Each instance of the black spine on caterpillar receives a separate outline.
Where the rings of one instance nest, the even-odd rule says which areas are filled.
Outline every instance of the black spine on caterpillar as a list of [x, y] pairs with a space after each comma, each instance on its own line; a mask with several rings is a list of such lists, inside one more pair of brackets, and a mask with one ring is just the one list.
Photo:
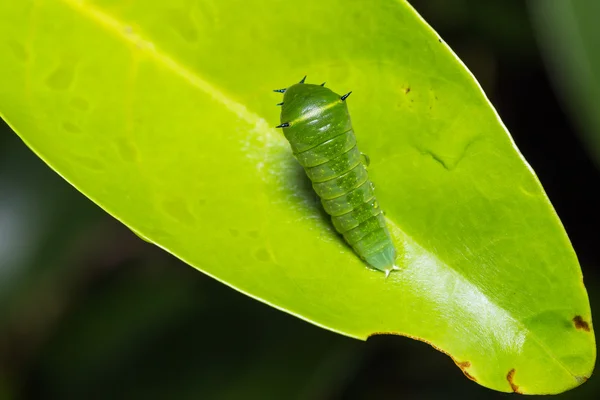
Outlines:
[[396, 251], [385, 222], [384, 216], [375, 197], [373, 185], [369, 179], [361, 154], [357, 147], [356, 139], [352, 126], [346, 100], [350, 93], [340, 96], [322, 85], [304, 84], [305, 77], [301, 82], [286, 89], [275, 90], [284, 94], [281, 113], [281, 123], [277, 128], [283, 128], [284, 135], [289, 142], [295, 157], [304, 168], [327, 213], [331, 216], [334, 226], [356, 253], [372, 267], [387, 274], [395, 268]]

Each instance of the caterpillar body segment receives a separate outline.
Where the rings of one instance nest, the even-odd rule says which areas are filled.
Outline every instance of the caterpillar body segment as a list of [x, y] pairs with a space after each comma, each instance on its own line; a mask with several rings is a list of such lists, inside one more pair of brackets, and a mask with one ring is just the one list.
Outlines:
[[321, 85], [305, 84], [305, 77], [300, 83], [278, 91], [284, 94], [279, 125], [290, 144], [295, 157], [304, 168], [312, 183], [313, 188], [320, 198], [325, 211], [331, 216], [334, 227], [359, 256], [375, 269], [385, 272], [387, 276], [393, 269], [398, 269], [395, 265], [396, 251], [387, 228], [384, 216], [375, 197], [374, 187], [369, 179], [362, 155], [358, 149], [346, 101], [351, 92], [342, 96]]

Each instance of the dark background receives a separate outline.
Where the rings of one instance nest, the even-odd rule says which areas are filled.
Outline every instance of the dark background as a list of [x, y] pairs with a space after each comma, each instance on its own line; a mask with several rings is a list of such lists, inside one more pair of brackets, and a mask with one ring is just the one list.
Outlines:
[[[229, 399], [393, 399], [502, 398], [515, 395], [492, 392], [466, 379], [450, 358], [424, 344], [401, 337], [378, 337], [362, 342], [331, 333], [259, 303], [216, 282], [142, 240], [97, 207], [48, 168], [0, 120], [0, 399], [162, 398]], [[526, 3], [520, 0], [487, 1], [473, 0], [413, 0], [413, 4], [465, 62], [483, 86], [521, 150], [538, 175], [565, 226], [580, 260], [594, 313], [600, 312], [598, 239], [600, 192], [593, 189], [600, 184], [600, 174], [575, 127], [578, 123], [566, 115], [550, 81], [536, 41]], [[600, 378], [593, 375], [586, 384], [558, 398], [593, 399], [600, 395]]]

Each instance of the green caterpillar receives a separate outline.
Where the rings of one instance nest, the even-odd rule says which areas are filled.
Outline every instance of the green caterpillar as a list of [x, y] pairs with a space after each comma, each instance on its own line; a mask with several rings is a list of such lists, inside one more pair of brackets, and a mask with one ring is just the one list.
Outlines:
[[384, 216], [375, 197], [373, 184], [369, 179], [361, 154], [358, 149], [347, 106], [345, 101], [351, 92], [341, 96], [322, 85], [305, 84], [305, 76], [300, 82], [286, 89], [274, 90], [284, 94], [281, 113], [281, 124], [276, 128], [283, 128], [283, 133], [290, 144], [295, 157], [304, 168], [325, 210], [332, 218], [333, 225], [358, 255], [372, 267], [385, 273], [387, 277], [392, 270], [399, 268], [395, 266], [396, 251], [386, 225]]

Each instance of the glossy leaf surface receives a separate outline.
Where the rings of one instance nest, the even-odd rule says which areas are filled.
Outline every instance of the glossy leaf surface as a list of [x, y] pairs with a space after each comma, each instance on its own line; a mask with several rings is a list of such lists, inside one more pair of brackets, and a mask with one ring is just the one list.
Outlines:
[[[424, 340], [452, 356], [468, 377], [495, 390], [553, 394], [577, 386], [590, 376], [595, 360], [595, 344], [588, 301], [577, 259], [559, 220], [532, 171], [523, 160], [477, 83], [451, 51], [404, 1], [351, 2], [340, 0], [294, 2], [267, 0], [246, 3], [235, 1], [43, 1], [1, 2], [0, 47], [0, 114], [35, 152], [68, 181], [134, 231], [202, 271], [251, 296], [330, 330], [361, 339], [377, 333], [401, 334]], [[388, 277], [367, 268], [335, 232], [283, 137], [277, 129], [280, 96], [271, 90], [296, 82], [307, 73], [311, 82], [326, 81], [336, 92], [354, 91], [349, 105], [360, 148], [371, 160], [369, 172], [399, 251], [401, 270]]]

